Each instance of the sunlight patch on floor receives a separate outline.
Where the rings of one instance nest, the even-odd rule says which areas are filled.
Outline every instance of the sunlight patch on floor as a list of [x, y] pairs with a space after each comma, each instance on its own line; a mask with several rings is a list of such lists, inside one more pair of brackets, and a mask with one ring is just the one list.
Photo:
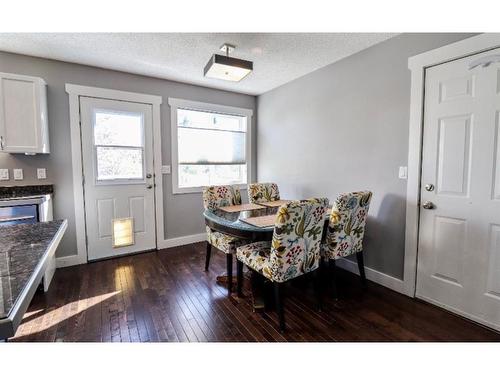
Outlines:
[[[22, 328], [23, 324], [21, 325], [19, 334], [14, 337], [19, 338], [47, 330], [64, 321], [83, 312], [88, 309], [101, 303], [122, 292], [119, 290], [108, 293], [87, 298], [80, 299], [46, 312], [30, 321], [26, 322], [27, 325], [35, 324], [36, 325], [40, 324], [39, 328], [25, 332]], [[28, 318], [33, 315], [38, 314], [45, 309], [38, 309], [40, 310], [30, 311], [23, 316], [23, 320]], [[65, 310], [70, 313], [64, 313]]]

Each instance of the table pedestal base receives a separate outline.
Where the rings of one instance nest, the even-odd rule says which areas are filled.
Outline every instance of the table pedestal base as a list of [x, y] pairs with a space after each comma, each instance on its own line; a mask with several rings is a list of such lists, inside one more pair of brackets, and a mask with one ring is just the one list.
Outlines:
[[[216, 282], [220, 284], [227, 285], [228, 281], [228, 276], [226, 275], [220, 275], [216, 277]], [[236, 286], [237, 280], [237, 277], [235, 276], [232, 277], [233, 285], [233, 290]]]
[[[252, 304], [254, 312], [264, 310], [265, 306], [265, 302], [263, 297], [260, 283], [251, 282], [251, 292]], [[218, 275], [216, 278], [216, 282], [227, 287], [228, 279], [228, 275]], [[233, 275], [233, 288], [232, 292], [236, 292], [237, 284], [237, 277]], [[250, 278], [253, 279], [253, 277]]]

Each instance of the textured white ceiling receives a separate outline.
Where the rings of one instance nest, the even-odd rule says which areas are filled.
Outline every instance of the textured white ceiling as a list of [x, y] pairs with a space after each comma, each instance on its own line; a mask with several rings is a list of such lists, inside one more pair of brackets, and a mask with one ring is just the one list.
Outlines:
[[[387, 33], [196, 33], [0, 33], [0, 50], [99, 67], [156, 77], [254, 95], [258, 95], [396, 35]], [[220, 53], [219, 48], [225, 42], [238, 46], [232, 56], [254, 61], [254, 71], [241, 82], [229, 82], [203, 77], [203, 68], [213, 53]]]

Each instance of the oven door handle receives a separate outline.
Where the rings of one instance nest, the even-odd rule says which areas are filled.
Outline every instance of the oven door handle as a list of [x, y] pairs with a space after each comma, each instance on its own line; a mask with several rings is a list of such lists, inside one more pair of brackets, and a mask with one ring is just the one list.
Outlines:
[[5, 222], [13, 221], [17, 221], [33, 219], [36, 217], [32, 215], [27, 215], [27, 216], [9, 217], [5, 218], [0, 218], [0, 223]]

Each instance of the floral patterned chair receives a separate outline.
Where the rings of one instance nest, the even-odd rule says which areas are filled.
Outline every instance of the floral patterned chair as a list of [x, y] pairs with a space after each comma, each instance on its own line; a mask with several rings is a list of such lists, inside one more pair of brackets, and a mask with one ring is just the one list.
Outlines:
[[278, 313], [280, 330], [284, 331], [285, 327], [284, 308], [282, 294], [282, 287], [283, 283], [310, 272], [315, 272], [316, 290], [318, 294], [318, 303], [321, 304], [321, 296], [318, 271], [320, 260], [321, 241], [324, 224], [324, 219], [328, 206], [328, 199], [324, 198], [318, 199], [314, 198], [309, 200], [288, 202], [280, 207], [277, 214], [272, 241], [263, 241], [248, 244], [237, 248], [237, 287], [238, 295], [241, 296], [243, 279], [243, 264], [262, 275], [274, 284], [276, 304]]
[[359, 192], [343, 193], [339, 195], [333, 205], [327, 230], [326, 237], [326, 243], [322, 244], [322, 256], [327, 260], [332, 279], [332, 283], [335, 299], [337, 296], [337, 292], [335, 278], [335, 260], [341, 258], [356, 254], [359, 271], [363, 286], [367, 283], [364, 269], [363, 252], [363, 241], [367, 216], [372, 195], [371, 191], [361, 191]]
[[248, 185], [248, 194], [249, 202], [257, 204], [263, 202], [267, 202], [280, 200], [280, 196], [279, 191], [277, 184], [273, 183], [253, 183]]
[[[246, 243], [247, 242], [240, 239], [223, 233], [212, 230], [210, 227], [206, 226], [207, 238], [207, 245], [205, 267], [205, 271], [208, 271], [209, 267], [212, 246], [218, 249], [226, 254], [228, 287], [228, 294], [231, 295], [232, 285], [232, 275], [233, 255], [236, 251], [236, 248]], [[203, 189], [203, 204], [205, 209], [215, 210], [219, 207], [241, 204], [241, 195], [238, 187], [221, 185], [223, 186], [208, 186]]]

